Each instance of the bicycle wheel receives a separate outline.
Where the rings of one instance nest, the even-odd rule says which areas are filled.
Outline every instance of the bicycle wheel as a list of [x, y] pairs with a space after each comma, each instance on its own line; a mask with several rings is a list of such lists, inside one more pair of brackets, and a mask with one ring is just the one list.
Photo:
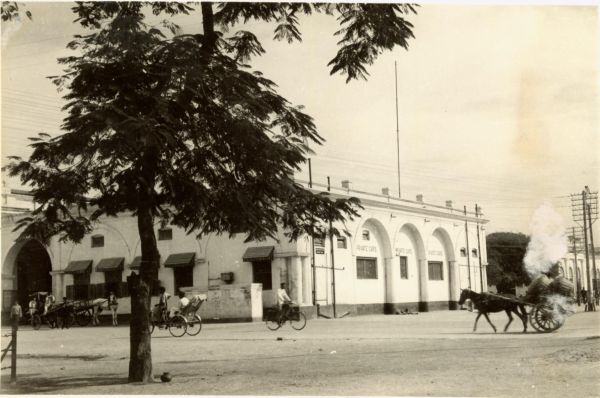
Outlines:
[[88, 325], [91, 321], [92, 317], [89, 310], [85, 310], [87, 311], [78, 312], [75, 317], [75, 320], [78, 325], [83, 327]]
[[303, 312], [300, 311], [298, 314], [298, 318], [297, 320], [289, 319], [290, 324], [293, 329], [298, 330], [302, 330], [306, 325], [306, 318]]
[[273, 331], [277, 330], [283, 325], [276, 320], [268, 319], [266, 322], [266, 324], [267, 328]]
[[41, 326], [42, 322], [40, 315], [34, 314], [31, 320], [32, 326], [35, 330], [39, 330]]
[[202, 328], [202, 321], [200, 316], [196, 314], [191, 321], [188, 322], [187, 327], [186, 333], [191, 336], [195, 336], [195, 335], [199, 334]]
[[168, 329], [172, 336], [177, 337], [181, 337], [186, 333], [187, 329], [187, 321], [184, 316], [179, 315], [175, 315], [170, 319]]

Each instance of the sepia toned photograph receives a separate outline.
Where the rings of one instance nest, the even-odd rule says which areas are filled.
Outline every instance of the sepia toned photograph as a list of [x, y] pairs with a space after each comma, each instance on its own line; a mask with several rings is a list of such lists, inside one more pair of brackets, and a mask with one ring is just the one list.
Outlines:
[[507, 2], [311, 2], [3, 1], [1, 5], [1, 358], [0, 395], [384, 396], [413, 397], [600, 397], [600, 231], [598, 220], [598, 189], [600, 185], [600, 11], [594, 2], [549, 3]]

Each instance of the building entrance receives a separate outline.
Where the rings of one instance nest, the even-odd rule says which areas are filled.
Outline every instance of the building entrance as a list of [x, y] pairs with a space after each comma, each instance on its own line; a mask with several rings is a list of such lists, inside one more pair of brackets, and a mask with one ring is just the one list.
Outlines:
[[52, 269], [49, 255], [43, 245], [33, 239], [24, 244], [17, 255], [15, 262], [15, 267], [17, 279], [16, 284], [17, 290], [16, 294], [19, 302], [24, 310], [28, 308], [29, 294], [40, 291], [51, 292], [52, 288], [52, 278], [50, 274]]

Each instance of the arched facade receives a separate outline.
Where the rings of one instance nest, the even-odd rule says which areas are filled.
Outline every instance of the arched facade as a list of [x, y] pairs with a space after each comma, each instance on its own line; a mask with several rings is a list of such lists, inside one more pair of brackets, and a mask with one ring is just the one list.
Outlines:
[[[255, 305], [256, 294], [260, 295], [260, 305], [266, 307], [276, 305], [276, 293], [280, 283], [286, 282], [289, 295], [309, 313], [319, 312], [331, 316], [334, 305], [339, 314], [347, 311], [352, 314], [455, 309], [460, 289], [475, 286], [479, 292], [480, 285], [466, 285], [469, 280], [474, 284], [482, 270], [485, 282], [485, 269], [479, 265], [479, 257], [467, 252], [462, 255], [461, 248], [473, 249], [477, 239], [475, 222], [486, 222], [454, 209], [360, 193], [363, 208], [355, 219], [334, 226], [340, 231], [349, 233], [338, 237], [311, 238], [305, 235], [295, 242], [290, 242], [281, 230], [276, 238], [258, 242], [244, 242], [245, 236], [212, 235], [199, 238], [176, 227], [155, 225], [160, 260], [159, 277], [161, 283], [173, 296], [178, 288], [191, 293], [205, 293], [209, 299], [202, 307], [208, 318], [249, 320], [256, 318], [254, 308], [250, 317], [242, 314], [248, 299]], [[72, 263], [89, 262], [89, 294], [104, 294], [108, 283], [122, 284], [119, 313], [128, 313], [130, 306], [126, 284], [127, 276], [138, 269], [141, 251], [136, 219], [128, 213], [118, 217], [101, 219], [94, 231], [79, 244], [63, 243], [53, 240], [46, 249], [51, 264], [52, 290], [57, 298], [72, 295], [77, 272], [73, 272]], [[3, 293], [7, 298], [16, 288], [16, 278], [13, 269], [22, 242], [16, 242], [16, 234], [9, 234], [3, 241]], [[331, 192], [334, 199], [348, 194]], [[485, 236], [480, 234], [481, 246], [485, 248]], [[485, 253], [479, 253], [485, 265]], [[466, 235], [471, 243], [467, 247]]]

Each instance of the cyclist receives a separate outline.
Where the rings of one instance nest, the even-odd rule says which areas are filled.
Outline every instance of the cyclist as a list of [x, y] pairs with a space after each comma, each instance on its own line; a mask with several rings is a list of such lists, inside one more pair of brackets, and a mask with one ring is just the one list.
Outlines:
[[277, 293], [278, 305], [280, 310], [279, 323], [285, 322], [288, 317], [290, 310], [290, 306], [293, 302], [286, 292], [286, 283], [281, 283]]
[[160, 296], [159, 297], [159, 303], [155, 305], [153, 312], [153, 317], [156, 323], [161, 323], [166, 321], [165, 316], [168, 308], [167, 303], [170, 295], [168, 294], [163, 286], [160, 286], [159, 289]]

